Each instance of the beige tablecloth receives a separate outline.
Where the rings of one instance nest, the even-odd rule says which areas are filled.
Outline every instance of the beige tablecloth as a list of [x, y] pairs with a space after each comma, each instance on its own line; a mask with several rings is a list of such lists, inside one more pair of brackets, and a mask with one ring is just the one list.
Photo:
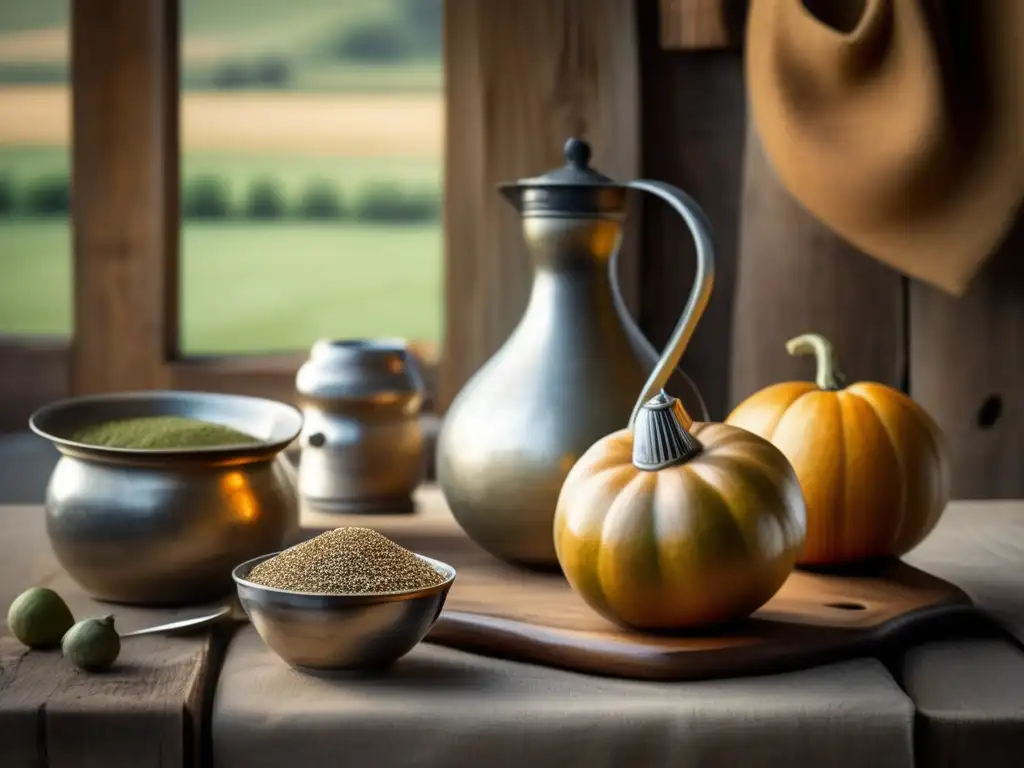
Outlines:
[[388, 678], [344, 681], [319, 679], [296, 673], [267, 652], [251, 628], [237, 637], [230, 649], [217, 692], [214, 710], [214, 763], [217, 768], [348, 765], [359, 766], [483, 766], [487, 768], [642, 766], [836, 766], [888, 768], [911, 766], [913, 705], [878, 661], [860, 660], [791, 674], [680, 685], [611, 680], [485, 658], [425, 644], [398, 663]]

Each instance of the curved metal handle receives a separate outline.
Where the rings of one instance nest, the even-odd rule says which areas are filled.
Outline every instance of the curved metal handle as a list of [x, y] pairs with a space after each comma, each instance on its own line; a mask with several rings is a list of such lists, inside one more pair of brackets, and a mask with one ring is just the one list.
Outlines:
[[[614, 308], [626, 333], [628, 340], [636, 355], [647, 361], [652, 370], [662, 355], [648, 339], [632, 316], [626, 304], [619, 280], [618, 262], [621, 251], [617, 249], [612, 254], [609, 261], [609, 278]], [[673, 393], [683, 402], [696, 407], [697, 413], [687, 415], [696, 416], [697, 421], [709, 421], [710, 415], [706, 403], [699, 389], [688, 374], [678, 364], [672, 373], [679, 377], [688, 390], [685, 397], [681, 392]]]
[[[657, 181], [639, 180], [626, 183], [627, 187], [650, 193], [668, 203], [685, 221], [694, 240], [696, 253], [696, 272], [694, 284], [680, 319], [673, 331], [665, 350], [657, 362], [637, 400], [627, 425], [632, 428], [637, 415], [642, 407], [649, 399], [662, 390], [678, 363], [706, 307], [712, 290], [714, 278], [714, 248], [711, 235], [711, 228], [706, 216], [696, 202], [685, 193], [670, 185]], [[640, 339], [649, 348], [654, 349], [636, 326], [625, 307], [614, 271], [615, 260], [613, 256], [612, 265], [613, 292], [617, 307], [635, 344], [641, 344]]]

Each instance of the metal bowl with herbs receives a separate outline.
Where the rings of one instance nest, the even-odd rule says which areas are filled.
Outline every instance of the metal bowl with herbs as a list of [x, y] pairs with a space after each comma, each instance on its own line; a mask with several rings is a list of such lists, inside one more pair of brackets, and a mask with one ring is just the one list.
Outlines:
[[46, 497], [46, 525], [50, 543], [60, 564], [79, 585], [95, 599], [139, 605], [167, 605], [203, 602], [224, 596], [232, 589], [231, 568], [240, 561], [279, 547], [298, 521], [298, 503], [294, 475], [281, 453], [302, 430], [302, 414], [290, 405], [253, 397], [181, 391], [149, 391], [80, 397], [44, 406], [30, 418], [30, 429], [51, 442], [62, 455], [49, 480]]
[[411, 650], [425, 637], [439, 616], [457, 572], [450, 565], [409, 551], [370, 528], [352, 527], [328, 531], [288, 549], [259, 557], [239, 565], [233, 574], [243, 609], [267, 646], [292, 667], [307, 670], [360, 670], [385, 668]]

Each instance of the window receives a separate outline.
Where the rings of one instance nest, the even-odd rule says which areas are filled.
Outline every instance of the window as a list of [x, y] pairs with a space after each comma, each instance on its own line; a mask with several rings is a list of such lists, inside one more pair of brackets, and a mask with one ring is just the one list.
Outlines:
[[[639, 172], [639, 62], [633, 5], [615, 0], [575, 0], [562, 4], [481, 0], [180, 0], [48, 0], [3, 5], [2, 18], [38, 19], [61, 10], [70, 32], [72, 170], [71, 307], [65, 306], [74, 336], [51, 347], [0, 336], [0, 429], [6, 413], [15, 413], [20, 427], [32, 406], [62, 395], [161, 387], [245, 393], [288, 400], [294, 396], [294, 375], [314, 337], [400, 334], [418, 339], [415, 349], [432, 363], [443, 340], [437, 408], [442, 407], [508, 335], [522, 313], [532, 274], [517, 215], [496, 195], [496, 183], [545, 171], [558, 162], [565, 137], [583, 132], [598, 148], [596, 164], [616, 177], [633, 178]], [[238, 114], [261, 95], [291, 104], [316, 103], [318, 110], [277, 111], [277, 134], [302, 136], [302, 147], [267, 146], [268, 125], [242, 127], [265, 143], [242, 145]], [[440, 222], [407, 211], [437, 211], [444, 135], [443, 275]], [[194, 191], [212, 178], [214, 208], [224, 213], [201, 214]], [[393, 212], [369, 214], [379, 198], [403, 201], [403, 221]], [[207, 118], [231, 114], [230, 121], [201, 123], [203, 99]], [[435, 30], [413, 42], [409, 30]], [[443, 75], [437, 51], [444, 28]], [[362, 284], [349, 277], [352, 268], [363, 270]], [[434, 366], [427, 365], [428, 382], [436, 382]], [[44, 18], [33, 29], [54, 28]], [[383, 187], [399, 194], [369, 194]]]
[[264, 0], [181, 0], [181, 78], [182, 214], [179, 345], [182, 356], [269, 353], [307, 350], [316, 338], [399, 336], [435, 344], [440, 340], [442, 311], [441, 190], [442, 121], [441, 0]]

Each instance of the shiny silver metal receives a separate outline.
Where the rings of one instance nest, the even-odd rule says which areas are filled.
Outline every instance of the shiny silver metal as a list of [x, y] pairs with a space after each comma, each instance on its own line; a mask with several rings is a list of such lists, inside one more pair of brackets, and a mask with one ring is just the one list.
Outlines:
[[399, 593], [342, 595], [289, 592], [258, 585], [246, 579], [253, 567], [277, 554], [271, 553], [240, 564], [233, 573], [242, 607], [266, 645], [291, 666], [311, 670], [349, 670], [385, 667], [407, 653], [424, 638], [439, 616], [456, 575], [455, 568], [436, 560], [419, 555], [447, 578], [443, 583], [426, 589]]
[[[58, 562], [85, 591], [98, 600], [139, 605], [172, 605], [208, 602], [231, 592], [231, 569], [240, 561], [279, 546], [298, 524], [298, 495], [281, 451], [301, 432], [302, 414], [290, 405], [252, 397], [172, 391], [150, 391], [81, 397], [44, 406], [30, 418], [31, 429], [54, 444], [62, 455], [49, 480], [46, 497], [46, 528]], [[225, 424], [263, 440], [259, 445], [194, 449], [140, 450], [97, 447], [74, 442], [70, 436], [83, 427], [107, 421], [158, 415], [177, 415]]]
[[193, 617], [120, 634], [121, 639], [125, 638], [157, 634], [165, 636], [189, 636], [205, 630], [212, 626], [225, 623], [232, 617], [233, 612], [230, 607], [224, 607], [214, 613]]
[[427, 391], [413, 354], [402, 339], [381, 339], [377, 340], [319, 340], [313, 347], [310, 358], [298, 371], [296, 386], [305, 422], [300, 440], [299, 491], [305, 503], [320, 510], [343, 512], [412, 512], [412, 493], [424, 477], [423, 433], [419, 416]]
[[[565, 147], [566, 166], [543, 176], [500, 186], [501, 193], [520, 211], [525, 239], [535, 263], [533, 285], [525, 315], [501, 349], [470, 379], [448, 409], [438, 440], [437, 467], [439, 483], [456, 520], [474, 541], [506, 562], [538, 569], [557, 569], [552, 529], [556, 503], [565, 476], [581, 454], [600, 438], [633, 422], [636, 412], [662, 388], [679, 398], [690, 415], [707, 420], [703, 401], [691, 381], [675, 369], [709, 298], [713, 281], [713, 250], [709, 226], [698, 205], [682, 191], [655, 181], [615, 182], [589, 167], [590, 149], [583, 140], [571, 139]], [[665, 201], [684, 218], [696, 245], [696, 277], [682, 316], [660, 358], [629, 315], [618, 287], [615, 267], [631, 188], [647, 192]]]

